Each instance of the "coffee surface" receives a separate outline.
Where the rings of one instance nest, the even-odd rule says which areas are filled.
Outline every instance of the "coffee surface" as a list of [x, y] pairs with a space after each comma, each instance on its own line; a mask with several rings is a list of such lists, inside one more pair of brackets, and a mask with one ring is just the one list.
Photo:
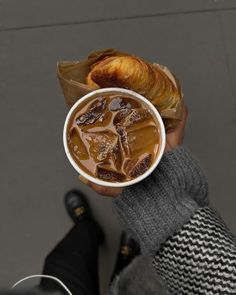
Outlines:
[[91, 176], [107, 181], [114, 182], [122, 182], [131, 180], [141, 175], [147, 171], [155, 160], [159, 151], [160, 135], [159, 128], [154, 119], [151, 113], [138, 102], [132, 98], [119, 95], [103, 95], [83, 103], [73, 113], [68, 124], [67, 135], [68, 146], [72, 156], [80, 168]]

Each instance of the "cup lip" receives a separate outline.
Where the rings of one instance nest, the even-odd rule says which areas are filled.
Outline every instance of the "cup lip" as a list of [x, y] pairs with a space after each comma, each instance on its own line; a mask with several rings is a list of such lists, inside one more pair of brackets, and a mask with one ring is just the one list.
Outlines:
[[[81, 98], [72, 106], [67, 115], [65, 121], [63, 131], [63, 143], [66, 155], [69, 161], [74, 168], [79, 174], [87, 179], [92, 182], [98, 185], [110, 187], [124, 187], [132, 185], [137, 183], [141, 181], [147, 177], [152, 173], [159, 163], [163, 155], [165, 147], [166, 141], [166, 136], [164, 124], [162, 119], [158, 111], [155, 107], [150, 101], [140, 94], [134, 91], [122, 88], [114, 87], [108, 88], [103, 88], [92, 91], [87, 94]], [[134, 179], [128, 181], [122, 182], [110, 182], [98, 179], [90, 175], [82, 170], [77, 164], [70, 153], [67, 141], [67, 127], [71, 116], [76, 108], [82, 103], [91, 97], [101, 94], [111, 93], [110, 92], [125, 94], [132, 96], [144, 104], [148, 109], [152, 111], [152, 115], [154, 115], [159, 124], [160, 133], [161, 139], [161, 143], [158, 155], [155, 160], [151, 167], [143, 174]]]

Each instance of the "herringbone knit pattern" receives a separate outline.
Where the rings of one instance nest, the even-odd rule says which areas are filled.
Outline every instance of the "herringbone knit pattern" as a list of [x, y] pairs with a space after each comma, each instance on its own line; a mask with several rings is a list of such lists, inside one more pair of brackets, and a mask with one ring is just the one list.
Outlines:
[[158, 252], [153, 261], [154, 266], [165, 281], [171, 294], [176, 294], [180, 295], [185, 294], [236, 294], [236, 244], [235, 239], [229, 231], [221, 219], [214, 211], [206, 207], [198, 210], [190, 221], [184, 225], [181, 231], [177, 233], [164, 244]]

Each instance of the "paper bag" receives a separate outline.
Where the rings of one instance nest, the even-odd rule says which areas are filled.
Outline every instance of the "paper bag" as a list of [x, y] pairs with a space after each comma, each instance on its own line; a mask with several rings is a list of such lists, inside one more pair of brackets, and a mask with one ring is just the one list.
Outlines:
[[[57, 63], [57, 73], [65, 98], [68, 107], [70, 107], [79, 99], [83, 96], [100, 87], [91, 87], [86, 84], [86, 78], [90, 71], [92, 66], [105, 57], [112, 56], [129, 55], [128, 53], [120, 52], [116, 50], [112, 49], [106, 49], [106, 50], [94, 52], [95, 53], [90, 54], [86, 60], [78, 61], [65, 61]], [[183, 99], [181, 99], [174, 107], [161, 112], [161, 116], [163, 117], [166, 128], [167, 129], [173, 128], [178, 122], [182, 116], [182, 111]], [[160, 65], [154, 63], [154, 66], [162, 67], [170, 79], [174, 79], [175, 83], [179, 83], [174, 76], [167, 68]]]

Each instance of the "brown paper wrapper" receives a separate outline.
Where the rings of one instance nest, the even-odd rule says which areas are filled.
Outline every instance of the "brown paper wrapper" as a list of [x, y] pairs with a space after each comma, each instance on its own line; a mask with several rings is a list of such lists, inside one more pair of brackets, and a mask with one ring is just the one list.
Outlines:
[[[67, 104], [69, 108], [79, 99], [88, 93], [98, 88], [94, 87], [94, 89], [86, 84], [86, 78], [90, 71], [92, 66], [99, 61], [105, 57], [110, 56], [129, 55], [129, 54], [122, 52], [117, 51], [113, 49], [106, 49], [106, 50], [94, 52], [95, 53], [90, 54], [86, 60], [78, 61], [65, 61], [57, 63], [57, 73], [61, 87], [63, 91], [65, 98]], [[176, 103], [175, 108], [167, 109], [161, 112], [161, 115], [164, 120], [165, 125], [167, 130], [174, 128], [178, 122], [182, 117], [182, 113], [183, 99]], [[171, 72], [167, 68], [155, 63], [154, 65], [162, 68], [169, 77], [176, 85], [180, 90], [180, 85], [178, 81]]]

